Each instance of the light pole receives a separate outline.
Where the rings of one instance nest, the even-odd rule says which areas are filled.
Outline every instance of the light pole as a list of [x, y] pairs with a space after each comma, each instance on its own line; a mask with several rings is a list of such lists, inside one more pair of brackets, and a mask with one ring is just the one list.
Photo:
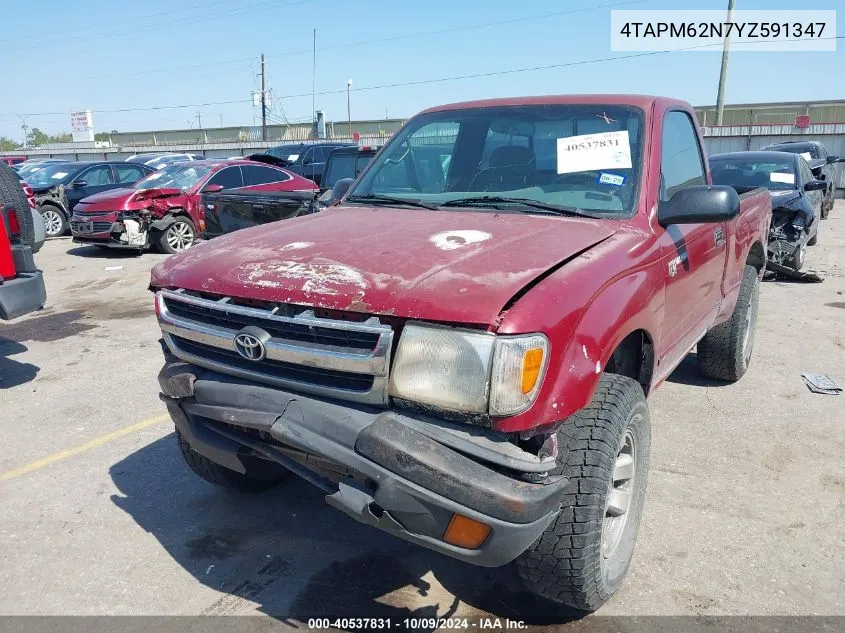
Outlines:
[[352, 82], [351, 78], [347, 82], [347, 103], [348, 125], [348, 130], [349, 138], [352, 139], [351, 111], [351, 104], [350, 93]]
[[[715, 125], [722, 125], [723, 121], [724, 101], [725, 87], [727, 79], [729, 54], [730, 54], [730, 31], [724, 40], [720, 73], [717, 96], [716, 113], [716, 118]], [[728, 5], [727, 22], [731, 23], [733, 19], [734, 4], [735, 0], [728, 0]]]

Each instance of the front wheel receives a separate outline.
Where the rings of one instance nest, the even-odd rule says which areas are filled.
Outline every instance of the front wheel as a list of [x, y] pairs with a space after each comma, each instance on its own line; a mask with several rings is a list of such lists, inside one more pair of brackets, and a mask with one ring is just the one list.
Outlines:
[[194, 224], [189, 218], [183, 217], [178, 217], [165, 229], [158, 232], [157, 243], [159, 250], [164, 253], [171, 254], [182, 252], [191, 246], [196, 239], [196, 230]]
[[46, 204], [40, 207], [39, 211], [45, 223], [45, 233], [47, 237], [58, 237], [64, 235], [68, 229], [68, 224], [63, 212], [54, 205]]
[[547, 599], [581, 611], [593, 612], [606, 602], [621, 585], [632, 558], [644, 501], [650, 454], [650, 418], [643, 390], [634, 379], [614, 374], [604, 374], [589, 405], [566, 420], [557, 432], [559, 451], [558, 466], [553, 473], [568, 476], [570, 484], [563, 500], [563, 509], [537, 541], [516, 560], [521, 580], [530, 591]]
[[832, 187], [830, 193], [823, 201], [821, 207], [821, 219], [827, 219], [834, 205], [835, 199], [835, 191]]
[[247, 472], [243, 474], [219, 465], [193, 450], [182, 434], [177, 431], [176, 436], [179, 448], [184, 460], [192, 471], [206, 481], [217, 486], [233, 489], [242, 492], [262, 492], [275, 486], [292, 475], [291, 472], [274, 463], [247, 456], [243, 458], [247, 467]]

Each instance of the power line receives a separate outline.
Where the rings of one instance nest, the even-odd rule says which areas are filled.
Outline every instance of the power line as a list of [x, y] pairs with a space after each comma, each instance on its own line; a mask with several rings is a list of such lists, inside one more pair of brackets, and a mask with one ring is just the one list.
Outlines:
[[[723, 45], [719, 42], [669, 50], [639, 52], [626, 55], [588, 59], [562, 63], [454, 76], [433, 78], [413, 81], [352, 88], [354, 92], [433, 84], [454, 81], [557, 69], [575, 66], [662, 55], [670, 53], [688, 51]], [[195, 108], [244, 103], [252, 103], [252, 99], [241, 99], [197, 104], [186, 104], [115, 109], [91, 109], [99, 114], [110, 113], [139, 112], [188, 108]], [[45, 112], [43, 113], [0, 114], [4, 118], [12, 117], [65, 116], [68, 112]], [[282, 95], [277, 99], [288, 99], [310, 97], [312, 92], [298, 94]], [[346, 88], [336, 90], [324, 91], [315, 94], [322, 96], [346, 93]], [[771, 42], [755, 40], [735, 41], [734, 44], [771, 44]], [[829, 36], [831, 37], [814, 38], [814, 41], [845, 39], [845, 36]], [[788, 43], [806, 41], [806, 39], [781, 40], [777, 43]]]
[[[590, 59], [554, 64], [472, 74], [428, 79], [354, 88], [350, 91], [364, 91], [432, 84], [460, 80], [480, 78], [546, 70], [635, 58], [661, 55], [670, 53], [687, 51], [716, 46], [722, 46], [721, 42], [668, 50], [640, 52], [627, 55]], [[315, 93], [322, 96], [346, 93], [346, 88]], [[279, 99], [286, 99], [308, 97], [312, 93], [302, 93], [291, 95], [281, 95]], [[771, 44], [771, 42], [752, 40], [734, 42], [737, 44]], [[814, 38], [814, 41], [845, 39], [845, 35], [832, 37]], [[794, 39], [792, 40], [781, 40], [777, 43], [806, 41], [806, 39]]]
[[[378, 43], [382, 43], [467, 31], [517, 23], [534, 21], [576, 13], [641, 3], [646, 0], [622, 0], [617, 2], [538, 15], [485, 23], [468, 25], [417, 33], [407, 34], [347, 43], [321, 48], [319, 52], [335, 51]], [[252, 61], [254, 57], [216, 61], [215, 62], [128, 73], [122, 73], [120, 78], [185, 70], [240, 63]], [[267, 54], [266, 58], [274, 58], [287, 57], [314, 53], [313, 48], [311, 50], [291, 51]], [[74, 78], [80, 80], [112, 78], [112, 76]]]
[[[186, 6], [182, 6], [177, 9], [173, 9], [166, 11], [149, 14], [142, 16], [146, 20], [185, 11], [192, 11], [200, 9], [204, 10], [211, 6], [226, 4], [231, 4], [231, 0], [217, 0], [213, 2], [205, 2], [198, 4]], [[102, 29], [86, 29], [88, 30], [75, 31], [74, 35], [81, 38], [90, 35], [95, 36], [102, 35]], [[32, 41], [32, 34], [24, 36], [14, 37], [5, 39], [4, 44], [13, 43], [20, 40]], [[160, 22], [155, 26], [161, 26]]]
[[[290, 6], [315, 1], [313, 0], [296, 0], [283, 4], [279, 4], [278, 0], [270, 0], [246, 7], [240, 6], [235, 9], [197, 16], [183, 18], [171, 21], [159, 22], [155, 24], [140, 26], [89, 37], [73, 37], [63, 38], [64, 42], [83, 40], [87, 43], [93, 41], [125, 36], [133, 36], [140, 32], [152, 30], [162, 30], [176, 26], [193, 26], [200, 23], [247, 14], [266, 8], [286, 8]], [[10, 52], [19, 52], [25, 51], [29, 49], [19, 49]]]
[[[612, 3], [554, 12], [541, 15], [530, 16], [485, 23], [461, 26], [416, 33], [406, 34], [342, 44], [321, 48], [320, 52], [332, 51], [378, 43], [390, 42], [465, 31], [539, 20], [582, 12], [592, 11], [607, 8], [642, 3], [646, 0], [622, 0]], [[280, 53], [267, 55], [267, 57], [281, 57], [310, 54], [310, 49], [301, 51]]]

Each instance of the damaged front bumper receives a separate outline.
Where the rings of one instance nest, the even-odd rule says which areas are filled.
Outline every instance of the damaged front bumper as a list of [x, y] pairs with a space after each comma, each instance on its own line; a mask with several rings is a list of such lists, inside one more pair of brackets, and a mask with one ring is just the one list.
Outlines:
[[98, 216], [84, 216], [74, 215], [69, 221], [74, 242], [84, 244], [95, 244], [118, 248], [125, 248], [139, 250], [147, 249], [148, 243], [147, 231], [142, 229], [145, 223], [143, 219], [137, 215], [122, 217], [113, 214]]
[[[355, 519], [409, 541], [475, 565], [493, 567], [509, 563], [529, 547], [559, 513], [567, 479], [547, 474], [556, 461], [530, 454], [491, 431], [398, 412], [319, 399], [240, 380], [188, 364], [169, 355], [159, 377], [163, 399], [178, 431], [196, 452], [222, 466], [245, 473], [240, 456], [260, 457], [279, 463], [326, 492], [326, 502]], [[462, 515], [490, 527], [489, 535], [476, 549], [469, 549], [445, 542], [444, 536], [455, 515]]]

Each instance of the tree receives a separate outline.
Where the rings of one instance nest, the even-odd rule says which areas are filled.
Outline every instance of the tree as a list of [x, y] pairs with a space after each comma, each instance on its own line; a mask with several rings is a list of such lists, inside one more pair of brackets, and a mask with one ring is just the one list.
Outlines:
[[72, 133], [64, 132], [54, 135], [49, 135], [37, 128], [31, 128], [28, 138], [28, 141], [31, 146], [38, 146], [57, 143], [68, 143], [72, 142]]
[[33, 127], [30, 131], [28, 137], [28, 141], [29, 145], [34, 146], [38, 146], [43, 145], [49, 142], [49, 138], [47, 134], [42, 131], [38, 128]]
[[110, 141], [110, 135], [120, 133], [114, 129], [107, 133], [106, 132], [96, 133], [95, 136], [95, 141]]
[[20, 144], [6, 137], [0, 137], [0, 151], [11, 151], [17, 149], [20, 145]]

